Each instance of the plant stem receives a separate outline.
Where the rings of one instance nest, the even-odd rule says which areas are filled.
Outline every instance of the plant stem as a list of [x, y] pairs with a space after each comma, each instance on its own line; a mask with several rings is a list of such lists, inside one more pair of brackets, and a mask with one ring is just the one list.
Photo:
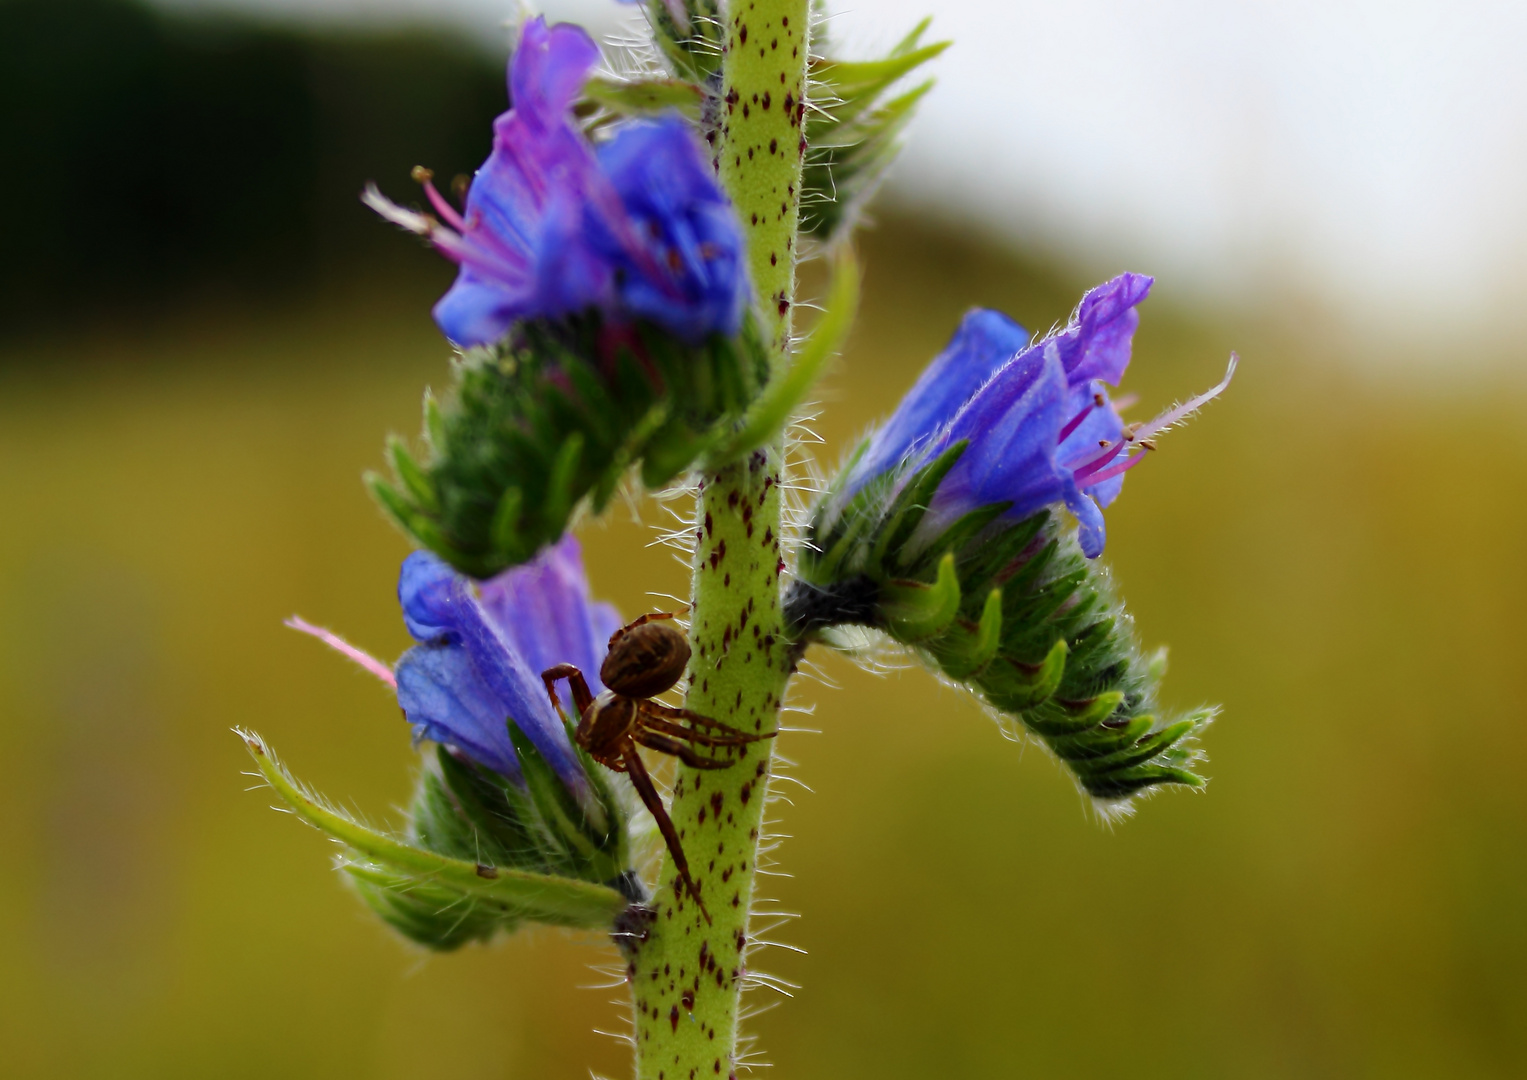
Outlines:
[[[751, 743], [734, 767], [710, 772], [680, 766], [669, 808], [706, 908], [703, 914], [686, 894], [670, 858], [665, 860], [652, 919], [630, 951], [639, 1080], [680, 1080], [735, 1075], [739, 999], [774, 739]], [[773, 733], [792, 662], [780, 612], [782, 448], [777, 442], [703, 478], [697, 513], [690, 637], [693, 650], [686, 707], [749, 733]], [[810, 0], [733, 0], [727, 19], [722, 75], [722, 110], [714, 160], [747, 235], [751, 275], [772, 344], [778, 376], [788, 356], [794, 291]]]

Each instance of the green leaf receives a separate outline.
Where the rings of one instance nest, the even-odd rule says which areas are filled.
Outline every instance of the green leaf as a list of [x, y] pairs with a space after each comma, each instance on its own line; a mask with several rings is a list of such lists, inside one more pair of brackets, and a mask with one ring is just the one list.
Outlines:
[[479, 903], [495, 906], [508, 921], [523, 918], [565, 926], [607, 929], [628, 901], [614, 889], [584, 881], [466, 861], [431, 852], [365, 826], [323, 804], [294, 780], [255, 733], [238, 730], [262, 775], [281, 798], [298, 816], [346, 846], [375, 868], [369, 872], [374, 883], [379, 877], [399, 889], [419, 883], [466, 904]]

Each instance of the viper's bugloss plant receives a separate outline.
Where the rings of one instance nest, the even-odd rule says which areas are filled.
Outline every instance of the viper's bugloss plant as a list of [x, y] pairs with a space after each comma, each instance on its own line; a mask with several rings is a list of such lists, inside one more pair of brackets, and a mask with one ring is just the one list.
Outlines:
[[[852, 323], [859, 282], [848, 238], [929, 82], [902, 83], [948, 43], [923, 44], [926, 21], [878, 60], [842, 60], [814, 28], [811, 0], [644, 0], [652, 45], [639, 75], [599, 72], [600, 51], [581, 29], [527, 20], [509, 62], [510, 110], [495, 121], [493, 151], [455, 206], [421, 169], [425, 206], [403, 207], [369, 187], [364, 199], [387, 219], [423, 236], [461, 269], [433, 314], [456, 351], [450, 392], [426, 399], [422, 452], [391, 441], [392, 480], [369, 479], [382, 508], [422, 548], [405, 559], [397, 591], [413, 646], [392, 667], [297, 619], [389, 685], [424, 752], [416, 794], [401, 833], [369, 829], [293, 782], [257, 736], [244, 734], [265, 778], [298, 813], [342, 844], [341, 866], [369, 905], [412, 941], [443, 951], [533, 922], [606, 930], [621, 948], [631, 992], [637, 1076], [736, 1076], [740, 993], [754, 982], [751, 917], [780, 712], [799, 661], [811, 646], [849, 648], [867, 632], [905, 648], [1053, 753], [1105, 815], [1128, 810], [1137, 794], [1166, 786], [1202, 787], [1197, 738], [1216, 710], [1168, 713], [1158, 699], [1164, 654], [1145, 655], [1102, 563], [1106, 511], [1164, 432], [1221, 392], [1230, 379], [1145, 423], [1128, 422], [1111, 395], [1125, 374], [1150, 277], [1126, 273], [1086, 293], [1069, 322], [1037, 341], [1001, 312], [972, 310], [886, 423], [873, 430], [798, 518], [785, 512], [785, 430]], [[686, 613], [652, 613], [624, 626], [612, 608], [594, 602], [570, 528], [625, 487], [632, 497], [678, 480], [693, 494], [691, 598]], [[795, 336], [796, 266], [810, 253], [830, 251], [834, 272], [810, 336]], [[639, 875], [636, 797], [649, 809], [668, 850], [656, 875]], [[666, 801], [649, 780], [638, 749], [678, 759]], [[565, 681], [573, 703], [565, 712], [553, 688]]]

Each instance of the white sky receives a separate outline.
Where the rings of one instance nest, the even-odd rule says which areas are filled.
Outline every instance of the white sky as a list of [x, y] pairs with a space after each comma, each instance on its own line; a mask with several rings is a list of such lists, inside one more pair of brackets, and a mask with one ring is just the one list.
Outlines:
[[[1506, 341], [1527, 330], [1527, 307], [1517, 298], [1527, 286], [1527, 0], [830, 0], [830, 32], [845, 55], [871, 56], [931, 10], [934, 35], [956, 41], [934, 67], [940, 84], [926, 100], [892, 184], [895, 198], [995, 225], [1001, 231], [1106, 272], [1125, 266], [1159, 274], [1179, 297], [1252, 301], [1267, 290], [1316, 299], [1360, 329], [1384, 329], [1393, 340], [1432, 339], [1464, 328]], [[163, 0], [168, 3], [243, 7], [325, 19], [448, 20], [490, 41], [513, 0]], [[625, 10], [609, 0], [542, 0], [546, 12], [612, 30]]]

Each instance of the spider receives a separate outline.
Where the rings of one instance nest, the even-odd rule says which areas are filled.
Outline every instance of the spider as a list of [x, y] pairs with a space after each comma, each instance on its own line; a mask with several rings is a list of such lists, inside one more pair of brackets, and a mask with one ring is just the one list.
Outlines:
[[655, 613], [642, 616], [612, 634], [599, 676], [607, 689], [595, 698], [578, 666], [563, 663], [543, 671], [542, 678], [554, 708], [562, 711], [554, 683], [567, 678], [579, 719], [573, 738], [596, 761], [617, 773], [626, 773], [657, 825], [688, 892], [705, 913], [703, 901], [694, 881], [677, 832], [636, 748], [640, 745], [676, 757], [695, 769], [725, 769], [735, 762], [703, 754], [697, 747], [729, 748], [772, 737], [774, 732], [752, 735], [686, 709], [668, 707], [649, 699], [674, 687], [685, 670], [692, 652], [683, 631], [671, 623], [674, 613]]

